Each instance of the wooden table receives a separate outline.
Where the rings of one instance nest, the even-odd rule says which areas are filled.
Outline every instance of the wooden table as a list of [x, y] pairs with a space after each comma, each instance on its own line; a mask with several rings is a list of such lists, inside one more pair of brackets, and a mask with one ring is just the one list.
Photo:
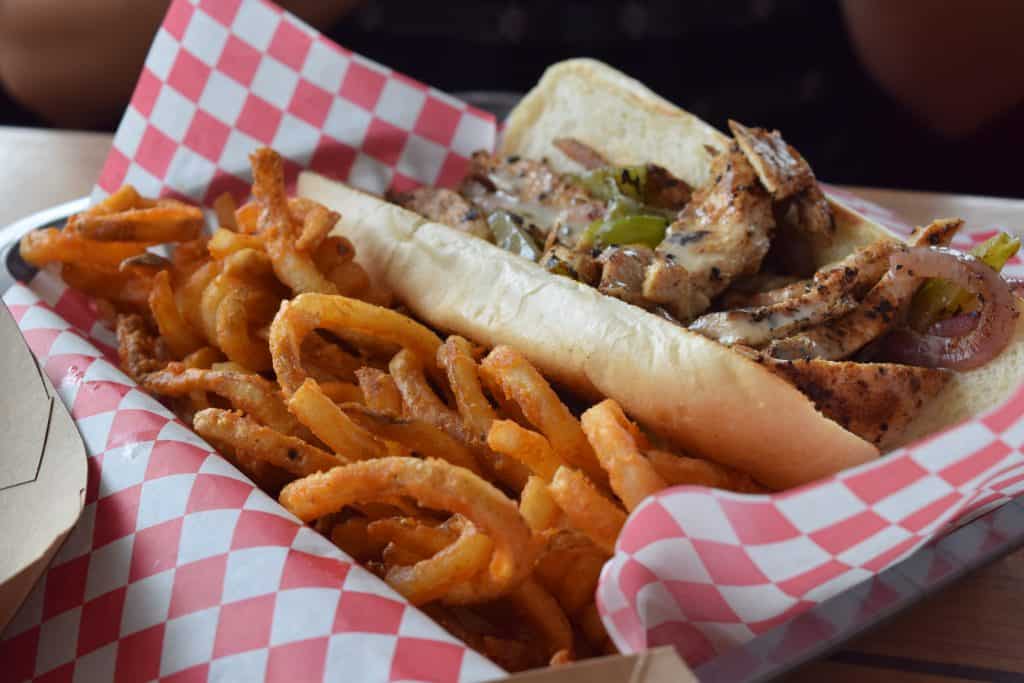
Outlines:
[[[957, 680], [990, 681], [1024, 680], [1024, 549], [979, 571], [872, 632], [852, 642], [831, 657], [804, 667], [787, 680], [797, 683], [827, 680], [831, 683], [862, 681], [883, 681], [895, 683], [946, 683]], [[32, 130], [0, 127], [0, 227], [35, 211], [88, 194], [110, 146], [110, 135]], [[911, 222], [922, 223], [937, 215], [953, 213], [945, 196], [850, 187], [860, 195], [895, 210]], [[1024, 227], [1024, 203], [985, 198], [958, 198], [957, 213], [969, 221], [999, 222]]]

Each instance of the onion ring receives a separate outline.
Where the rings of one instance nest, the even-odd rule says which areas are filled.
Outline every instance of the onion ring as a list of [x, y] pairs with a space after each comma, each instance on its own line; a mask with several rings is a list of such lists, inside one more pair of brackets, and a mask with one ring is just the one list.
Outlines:
[[920, 333], [908, 328], [896, 330], [886, 339], [886, 359], [924, 367], [940, 367], [963, 371], [982, 366], [1004, 350], [1013, 336], [1015, 319], [1018, 315], [1015, 298], [1006, 282], [999, 274], [975, 257], [943, 248], [927, 248], [919, 247], [896, 253], [889, 259], [894, 272], [901, 273], [903, 277], [926, 277], [943, 278], [978, 296], [981, 303], [980, 316], [974, 329], [963, 336], [947, 337]]
[[943, 320], [936, 321], [928, 330], [928, 333], [935, 336], [944, 337], [958, 337], [966, 335], [976, 328], [980, 315], [976, 312], [960, 314]]

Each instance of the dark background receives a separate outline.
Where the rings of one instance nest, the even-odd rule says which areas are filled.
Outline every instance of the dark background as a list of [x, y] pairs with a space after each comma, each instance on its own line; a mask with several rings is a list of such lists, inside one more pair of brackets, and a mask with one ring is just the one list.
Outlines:
[[[1020, 107], [965, 139], [949, 140], [931, 131], [891, 99], [868, 75], [853, 52], [838, 4], [830, 0], [733, 0], [556, 2], [496, 0], [450, 0], [444, 3], [370, 0], [327, 31], [339, 44], [446, 91], [491, 90], [526, 92], [551, 62], [582, 55], [600, 59], [643, 81], [655, 91], [724, 130], [728, 117], [752, 125], [777, 128], [807, 157], [819, 177], [830, 182], [913, 189], [1024, 197], [1015, 161], [1024, 150], [1024, 116]], [[0, 124], [41, 125], [41, 121], [0, 94]], [[115, 119], [99, 128], [114, 129]]]

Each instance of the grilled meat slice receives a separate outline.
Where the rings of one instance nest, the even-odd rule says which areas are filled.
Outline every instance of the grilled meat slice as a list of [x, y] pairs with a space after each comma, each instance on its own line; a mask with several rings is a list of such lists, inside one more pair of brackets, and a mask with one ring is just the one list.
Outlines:
[[456, 229], [484, 239], [491, 239], [491, 232], [482, 211], [471, 202], [456, 192], [441, 188], [429, 188], [423, 187], [409, 192], [391, 195], [389, 200], [421, 215], [430, 220], [442, 223]]
[[[853, 268], [859, 271], [866, 267], [872, 269], [869, 274], [860, 273], [861, 282], [869, 282], [869, 286], [878, 281], [888, 267], [887, 258], [895, 244], [894, 242], [877, 242], [858, 251], [834, 265], [822, 267], [813, 279], [786, 282], [774, 287], [767, 283], [784, 280], [788, 277], [763, 273], [738, 281], [723, 295], [722, 304], [727, 309], [767, 306], [800, 296], [810, 289], [821, 273], [827, 274], [834, 268]], [[912, 246], [948, 246], [961, 225], [957, 221], [941, 220], [917, 229], [908, 240]], [[858, 298], [865, 294], [866, 290], [857, 294]], [[885, 258], [875, 261], [884, 254]]]
[[[803, 292], [805, 287], [810, 286], [811, 280], [794, 276], [780, 274], [764, 269], [755, 275], [737, 279], [717, 300], [716, 307], [723, 310], [769, 305], [798, 295]], [[788, 292], [784, 296], [781, 292]]]
[[[769, 355], [775, 358], [788, 360], [817, 358], [832, 360], [848, 358], [869, 343], [894, 327], [924, 279], [917, 277], [898, 277], [891, 271], [887, 271], [874, 287], [870, 290], [856, 309], [841, 317], [795, 336], [773, 342], [768, 349]], [[960, 219], [941, 219], [916, 232], [911, 239], [911, 246], [938, 245], [950, 240], [962, 224]]]
[[707, 314], [696, 320], [689, 328], [727, 345], [742, 344], [759, 348], [771, 340], [787, 337], [800, 330], [847, 313], [857, 307], [858, 301], [888, 270], [888, 258], [898, 244], [887, 240], [881, 240], [852, 254], [835, 265], [819, 270], [811, 280], [787, 286], [779, 290], [759, 295], [764, 304]]
[[762, 184], [780, 204], [780, 231], [808, 238], [814, 244], [828, 243], [834, 234], [834, 222], [831, 209], [809, 165], [796, 149], [786, 143], [778, 131], [770, 131], [759, 128], [750, 128], [730, 119], [729, 126], [739, 146], [755, 169]]
[[643, 306], [647, 305], [642, 292], [646, 269], [654, 257], [654, 252], [649, 248], [637, 245], [626, 247], [610, 247], [605, 249], [597, 260], [602, 269], [598, 289], [604, 294], [618, 298], [633, 304]]
[[835, 232], [833, 213], [824, 194], [817, 182], [793, 196], [790, 200], [783, 220], [792, 225], [801, 233], [808, 236], [817, 241], [828, 243]]
[[749, 128], [733, 120], [729, 120], [728, 125], [739, 147], [753, 167], [765, 189], [777, 200], [786, 199], [816, 184], [813, 173], [806, 161], [796, 150], [785, 142], [778, 131], [770, 131], [759, 128]]
[[844, 314], [858, 307], [856, 299], [838, 292], [821, 294], [813, 288], [802, 296], [768, 306], [710, 313], [700, 317], [689, 326], [690, 330], [716, 340], [728, 346], [740, 344], [759, 348], [774, 339], [786, 338], [798, 331]]
[[680, 322], [686, 323], [707, 309], [711, 299], [727, 288], [735, 278], [757, 272], [769, 247], [775, 224], [771, 208], [771, 197], [761, 185], [753, 168], [738, 147], [734, 146], [731, 150], [716, 157], [712, 164], [710, 181], [695, 192], [690, 202], [668, 229], [665, 238], [655, 251], [658, 257], [648, 270], [644, 285], [645, 299], [662, 305]]
[[900, 433], [919, 412], [924, 403], [939, 393], [951, 376], [950, 371], [887, 363], [864, 363], [849, 361], [803, 360], [784, 361], [761, 356], [761, 361], [771, 370], [791, 383], [809, 398], [823, 414], [853, 433], [883, 449], [890, 443], [899, 438]]

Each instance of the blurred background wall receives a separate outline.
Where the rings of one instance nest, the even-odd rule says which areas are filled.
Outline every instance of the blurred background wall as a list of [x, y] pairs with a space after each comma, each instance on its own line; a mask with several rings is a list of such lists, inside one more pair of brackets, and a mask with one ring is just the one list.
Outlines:
[[[284, 4], [315, 24], [344, 46], [447, 91], [525, 92], [551, 62], [580, 55], [601, 59], [647, 83], [655, 91], [723, 129], [728, 117], [753, 125], [777, 128], [808, 158], [820, 178], [828, 182], [1023, 197], [1017, 166], [1024, 148], [1024, 4], [1015, 0], [574, 0], [563, 2], [535, 0], [285, 0]], [[7, 93], [0, 96], [0, 123], [114, 129], [166, 2], [113, 0], [66, 3], [61, 0], [0, 0], [0, 79]]]

